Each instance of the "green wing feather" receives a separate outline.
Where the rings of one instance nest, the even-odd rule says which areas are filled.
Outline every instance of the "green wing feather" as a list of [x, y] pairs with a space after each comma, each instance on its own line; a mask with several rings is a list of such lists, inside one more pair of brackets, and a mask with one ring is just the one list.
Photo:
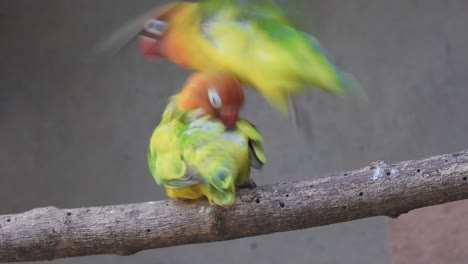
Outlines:
[[211, 190], [212, 199], [218, 204], [227, 205], [234, 203], [235, 199], [235, 184], [239, 165], [236, 158], [238, 155], [238, 149], [232, 144], [220, 137], [225, 133], [225, 129], [222, 123], [216, 120], [212, 120], [209, 116], [204, 116], [190, 123], [186, 131], [181, 134], [180, 139], [184, 153], [184, 158], [189, 165], [202, 177], [207, 185]]
[[241, 130], [249, 139], [249, 146], [250, 162], [251, 166], [257, 169], [261, 169], [267, 161], [265, 153], [263, 146], [263, 139], [261, 135], [255, 126], [246, 120], [241, 118], [236, 124], [239, 130]]
[[150, 144], [148, 149], [147, 158], [150, 171], [156, 182], [161, 185], [170, 184], [176, 186], [178, 181], [179, 182], [184, 179], [187, 169], [185, 162], [182, 159], [182, 151], [178, 137], [185, 128], [186, 126], [183, 121], [185, 113], [177, 113], [175, 107], [173, 98], [171, 98], [170, 102], [164, 111], [162, 121], [154, 130], [150, 140]]
[[202, 0], [200, 3], [200, 14], [204, 17], [210, 17], [222, 14], [224, 15], [229, 13], [233, 15], [239, 20], [246, 19], [255, 21], [267, 19], [287, 24], [290, 24], [290, 20], [277, 4], [273, 1], [269, 0]]

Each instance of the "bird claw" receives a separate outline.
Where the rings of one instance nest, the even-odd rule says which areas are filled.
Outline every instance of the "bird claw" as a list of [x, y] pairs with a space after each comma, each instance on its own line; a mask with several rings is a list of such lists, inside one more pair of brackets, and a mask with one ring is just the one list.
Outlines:
[[256, 183], [255, 183], [251, 178], [248, 182], [242, 183], [237, 186], [238, 191], [239, 189], [243, 189], [247, 188], [252, 189], [257, 187]]

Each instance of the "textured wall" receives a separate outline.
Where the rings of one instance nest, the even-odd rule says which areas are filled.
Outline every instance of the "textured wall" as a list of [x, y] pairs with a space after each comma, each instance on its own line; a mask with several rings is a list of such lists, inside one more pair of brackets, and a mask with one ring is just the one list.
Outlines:
[[[90, 55], [89, 50], [102, 36], [151, 6], [158, 1], [88, 0], [71, 1], [47, 0], [1, 0], [0, 5], [0, 178], [0, 214], [21, 212], [38, 206], [76, 207], [149, 201], [166, 198], [162, 190], [155, 185], [146, 166], [146, 146], [151, 133], [158, 121], [167, 97], [181, 87], [188, 72], [166, 62], [155, 64], [142, 60], [133, 44], [113, 58], [102, 58], [84, 62]], [[304, 145], [304, 138], [289, 128], [289, 121], [275, 113], [257, 94], [250, 91], [244, 116], [253, 121], [264, 134], [269, 162], [263, 172], [254, 175], [258, 184], [315, 177], [328, 172], [357, 168], [377, 159], [392, 161], [421, 157], [463, 149], [468, 146], [467, 92], [468, 76], [468, 36], [463, 34], [468, 26], [468, 2], [451, 0], [443, 2], [434, 0], [418, 1], [344, 1], [330, 0], [311, 3], [307, 1], [292, 1], [305, 16], [299, 20], [322, 41], [339, 64], [352, 72], [361, 80], [370, 98], [369, 104], [316, 93], [309, 100], [308, 108], [312, 119], [313, 141]], [[363, 220], [300, 231], [223, 242], [146, 251], [130, 257], [100, 256], [60, 260], [55, 263], [174, 263], [275, 263], [390, 263], [390, 249], [387, 237], [387, 226], [384, 217]]]

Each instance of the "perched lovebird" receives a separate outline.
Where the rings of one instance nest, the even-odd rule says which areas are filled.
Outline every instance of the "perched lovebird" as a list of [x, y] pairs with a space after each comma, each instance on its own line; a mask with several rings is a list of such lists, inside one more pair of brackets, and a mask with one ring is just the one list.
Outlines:
[[363, 95], [357, 82], [348, 74], [335, 67], [317, 40], [312, 36], [294, 26], [272, 0], [203, 0], [199, 2], [184, 1], [172, 3], [158, 9], [145, 22], [139, 36], [140, 51], [148, 58], [163, 57], [182, 67], [198, 71], [202, 71], [214, 69], [228, 72], [236, 76], [244, 85], [257, 89], [273, 107], [285, 114], [289, 112], [289, 96], [299, 94], [314, 86], [334, 94], [350, 94]]
[[157, 184], [164, 186], [168, 197], [175, 199], [197, 199], [205, 196], [210, 202], [225, 207], [234, 205], [236, 194], [236, 187], [255, 187], [255, 183], [250, 178], [250, 166], [259, 169], [266, 163], [266, 159], [263, 148], [263, 139], [255, 127], [247, 121], [239, 118], [239, 112], [244, 102], [244, 96], [242, 88], [238, 80], [229, 74], [208, 72], [194, 73], [188, 80], [180, 93], [171, 97], [170, 101], [163, 114], [161, 123], [157, 126], [152, 135], [148, 151], [148, 162], [150, 171]]

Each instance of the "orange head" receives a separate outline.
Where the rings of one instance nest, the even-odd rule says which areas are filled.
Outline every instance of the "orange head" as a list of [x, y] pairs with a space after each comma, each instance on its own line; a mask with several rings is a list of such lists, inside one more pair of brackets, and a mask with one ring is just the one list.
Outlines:
[[161, 8], [145, 22], [142, 29], [139, 34], [138, 41], [139, 49], [143, 56], [149, 59], [154, 59], [165, 56], [163, 49], [163, 43], [166, 39], [170, 31], [174, 21], [185, 13], [193, 3], [187, 2], [179, 2], [175, 3], [171, 3]]
[[220, 119], [227, 128], [233, 127], [236, 123], [239, 117], [239, 112], [244, 102], [244, 94], [240, 82], [233, 76], [227, 73], [203, 72], [201, 73], [196, 73], [190, 76], [184, 87], [178, 97], [177, 102], [177, 106], [179, 110], [189, 109], [194, 110], [201, 109], [204, 113]]

